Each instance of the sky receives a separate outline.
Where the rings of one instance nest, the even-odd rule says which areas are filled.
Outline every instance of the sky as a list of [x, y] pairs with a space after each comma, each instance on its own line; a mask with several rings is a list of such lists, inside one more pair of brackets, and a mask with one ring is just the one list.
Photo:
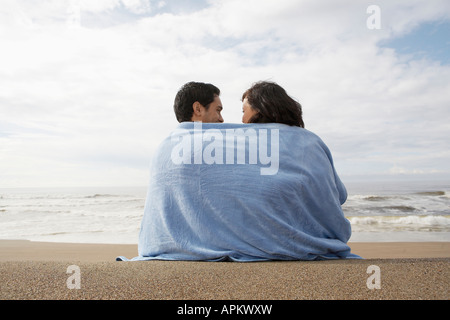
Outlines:
[[441, 179], [450, 178], [450, 0], [425, 1], [413, 0], [389, 1], [341, 0], [238, 0], [197, 1], [123, 0], [0, 0], [0, 187], [146, 186], [149, 178], [149, 164], [156, 147], [178, 124], [173, 113], [173, 100], [179, 88], [188, 81], [211, 82], [220, 88], [225, 122], [240, 123], [242, 114], [241, 94], [256, 81], [269, 80], [279, 84], [302, 105], [305, 127], [320, 136], [332, 152], [336, 168], [343, 181], [354, 179]]

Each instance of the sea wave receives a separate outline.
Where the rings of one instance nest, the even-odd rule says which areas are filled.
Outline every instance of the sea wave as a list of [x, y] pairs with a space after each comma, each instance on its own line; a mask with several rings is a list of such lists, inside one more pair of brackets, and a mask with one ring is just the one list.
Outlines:
[[420, 192], [414, 193], [418, 195], [429, 196], [442, 196], [446, 195], [446, 192], [444, 191], [428, 191], [424, 192]]
[[120, 198], [127, 197], [127, 195], [111, 194], [95, 194], [91, 195], [83, 196], [83, 198], [91, 199], [94, 198]]
[[355, 217], [347, 217], [351, 224], [354, 231], [376, 231], [380, 232], [384, 231], [401, 230], [407, 230], [435, 232], [450, 232], [450, 215], [443, 216], [429, 215], [422, 216], [416, 215], [410, 215], [406, 216], [377, 216], [363, 217], [359, 216]]

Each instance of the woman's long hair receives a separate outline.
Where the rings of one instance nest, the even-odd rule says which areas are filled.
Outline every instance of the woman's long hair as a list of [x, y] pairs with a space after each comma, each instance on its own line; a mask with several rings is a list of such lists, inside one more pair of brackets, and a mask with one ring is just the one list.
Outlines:
[[302, 117], [302, 108], [300, 103], [291, 98], [282, 87], [275, 83], [266, 81], [262, 81], [254, 84], [243, 94], [242, 101], [246, 98], [251, 107], [258, 112], [248, 121], [251, 123], [281, 123], [293, 126], [298, 126], [304, 128], [304, 123]]

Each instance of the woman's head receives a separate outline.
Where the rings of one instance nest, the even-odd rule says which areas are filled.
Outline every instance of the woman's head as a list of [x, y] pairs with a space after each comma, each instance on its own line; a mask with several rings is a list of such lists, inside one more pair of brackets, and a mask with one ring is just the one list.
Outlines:
[[291, 98], [282, 87], [277, 84], [272, 82], [263, 81], [256, 83], [244, 93], [242, 97], [244, 114], [242, 121], [245, 123], [281, 123], [293, 126], [298, 126], [304, 128], [304, 123], [302, 117], [302, 109], [300, 103]]

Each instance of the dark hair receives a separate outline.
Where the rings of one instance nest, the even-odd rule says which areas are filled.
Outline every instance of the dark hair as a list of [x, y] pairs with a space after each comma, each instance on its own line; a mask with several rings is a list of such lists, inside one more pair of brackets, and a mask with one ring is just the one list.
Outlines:
[[242, 101], [247, 97], [248, 102], [253, 109], [259, 111], [248, 121], [251, 123], [281, 123], [293, 126], [298, 126], [304, 128], [304, 123], [302, 117], [302, 108], [300, 103], [291, 98], [282, 87], [275, 83], [266, 81], [262, 81], [254, 84], [242, 95]]
[[193, 104], [198, 101], [201, 105], [208, 109], [210, 104], [214, 101], [216, 95], [220, 95], [220, 91], [217, 87], [213, 85], [208, 83], [194, 82], [189, 82], [184, 85], [181, 88], [178, 92], [175, 98], [174, 105], [174, 111], [178, 122], [191, 121], [193, 113]]

